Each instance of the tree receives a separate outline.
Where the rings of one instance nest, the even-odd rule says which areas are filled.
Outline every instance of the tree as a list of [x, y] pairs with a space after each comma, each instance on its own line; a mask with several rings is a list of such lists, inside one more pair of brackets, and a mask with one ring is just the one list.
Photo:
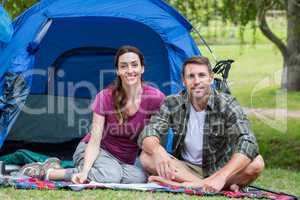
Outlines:
[[[252, 23], [254, 29], [256, 28], [255, 24], [258, 24], [258, 27], [261, 31], [280, 51], [283, 58], [283, 65], [282, 82], [281, 87], [286, 89], [289, 91], [300, 91], [300, 0], [222, 0], [218, 1], [206, 0], [167, 0], [173, 5], [192, 22], [198, 21], [203, 23], [203, 18], [205, 23], [215, 15], [221, 16], [224, 22], [229, 21], [241, 27], [241, 33], [247, 24]], [[287, 28], [287, 41], [285, 41], [276, 36], [269, 27], [267, 19], [267, 12], [272, 10], [282, 10], [286, 12]], [[208, 10], [202, 5], [206, 5], [209, 7], [215, 9], [213, 13], [210, 8]], [[207, 16], [201, 18], [200, 13]]]
[[31, 6], [38, 1], [36, 0], [2, 0], [2, 1], [4, 4], [5, 9], [6, 9], [13, 19], [19, 15], [25, 10]]
[[[224, 22], [230, 21], [239, 26], [242, 34], [246, 25], [251, 24], [254, 29], [256, 28], [255, 24], [257, 23], [260, 30], [271, 42], [275, 44], [280, 51], [283, 59], [282, 88], [285, 88], [290, 91], [295, 90], [300, 91], [300, 11], [300, 0], [166, 0], [175, 7], [192, 22], [192, 24], [202, 23], [207, 25], [210, 20], [217, 16], [221, 17]], [[268, 25], [266, 16], [267, 12], [275, 9], [284, 10], [286, 13], [287, 25], [287, 41], [282, 40], [274, 34]], [[6, 2], [5, 7], [12, 16], [13, 18], [17, 16], [26, 9], [35, 3], [38, 0], [1, 0]]]

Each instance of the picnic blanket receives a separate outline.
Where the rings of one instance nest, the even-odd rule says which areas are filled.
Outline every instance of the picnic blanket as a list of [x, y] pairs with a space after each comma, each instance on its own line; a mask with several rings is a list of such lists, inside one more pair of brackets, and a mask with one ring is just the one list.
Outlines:
[[178, 193], [182, 193], [190, 195], [205, 196], [223, 196], [233, 198], [253, 198], [279, 200], [297, 200], [297, 197], [283, 193], [277, 193], [254, 187], [250, 186], [246, 188], [239, 192], [226, 191], [222, 191], [217, 193], [209, 193], [203, 192], [202, 188], [190, 188], [184, 187], [172, 186], [165, 184], [160, 183], [158, 184], [154, 183], [136, 184], [121, 184], [105, 183], [101, 183], [91, 182], [87, 184], [74, 184], [70, 182], [58, 181], [41, 181], [36, 179], [30, 178], [18, 178], [13, 180], [7, 179], [6, 184], [14, 187], [17, 189], [30, 189], [47, 190], [66, 189], [70, 189], [76, 191], [80, 191], [84, 189], [101, 189], [124, 190], [130, 190], [152, 192], [163, 192]]

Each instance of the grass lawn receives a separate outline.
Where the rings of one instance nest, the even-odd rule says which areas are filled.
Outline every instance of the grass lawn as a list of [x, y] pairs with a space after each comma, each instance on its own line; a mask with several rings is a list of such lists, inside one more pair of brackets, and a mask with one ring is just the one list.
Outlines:
[[[229, 75], [229, 82], [233, 95], [236, 96], [239, 101], [243, 106], [253, 108], [287, 108], [290, 110], [300, 110], [300, 92], [290, 92], [286, 93], [279, 89], [280, 87], [282, 63], [282, 57], [278, 50], [272, 44], [257, 44], [256, 46], [248, 45], [243, 46], [235, 45], [219, 45], [211, 46], [214, 51], [217, 55], [219, 60], [229, 58], [235, 60]], [[204, 55], [211, 57], [202, 45], [201, 49]]]
[[[200, 199], [200, 198], [196, 196], [182, 195], [167, 193], [154, 193], [126, 191], [99, 190], [87, 190], [80, 192], [72, 192], [67, 190], [49, 191], [23, 190], [17, 190], [10, 188], [2, 188], [0, 191], [0, 199], [10, 200], [11, 199], [21, 200], [30, 199], [78, 199], [96, 200], [103, 199], [107, 200], [118, 199], [125, 199], [132, 200], [130, 199], [141, 200], [139, 199], [154, 200], [158, 199], [161, 200], [168, 199], [173, 200], [196, 199]], [[300, 173], [292, 172], [287, 170], [277, 169], [267, 169], [257, 181], [254, 185], [292, 194], [295, 195], [300, 196]], [[202, 197], [201, 199], [213, 199], [221, 200], [227, 198], [221, 197]]]
[[[272, 128], [263, 121], [254, 117], [250, 118], [252, 129], [255, 134], [259, 144], [260, 152], [264, 158], [266, 163], [266, 168], [274, 167], [278, 167], [286, 169], [294, 170], [298, 170], [299, 175], [300, 174], [299, 169], [300, 171], [300, 155], [299, 157], [300, 149], [300, 119], [287, 119], [286, 124], [287, 129], [283, 132]], [[282, 123], [283, 127], [285, 122], [276, 122], [278, 123]]]

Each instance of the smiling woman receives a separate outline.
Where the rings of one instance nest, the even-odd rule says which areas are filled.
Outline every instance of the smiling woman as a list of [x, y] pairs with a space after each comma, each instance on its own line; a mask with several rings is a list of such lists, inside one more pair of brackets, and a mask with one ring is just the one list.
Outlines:
[[[134, 47], [130, 46], [122, 46], [116, 54], [115, 65], [117, 72], [118, 76], [114, 84], [113, 89], [113, 93], [112, 91], [115, 107], [116, 112], [117, 110], [117, 117], [120, 124], [122, 124], [128, 117], [128, 115], [133, 115], [137, 110], [139, 102], [134, 102], [134, 96], [139, 96], [138, 100], [140, 100], [141, 91], [142, 75], [144, 72], [144, 57], [140, 50]], [[125, 91], [129, 92], [127, 97]], [[121, 110], [124, 106], [125, 106], [125, 109]], [[130, 109], [131, 106], [134, 109]]]
[[36, 163], [25, 165], [22, 169], [23, 174], [40, 179], [62, 180], [72, 181], [75, 183], [83, 183], [87, 181], [94, 181], [104, 183], [142, 183], [146, 181], [146, 176], [143, 170], [135, 165], [136, 159], [138, 155], [138, 150], [137, 139], [143, 128], [150, 118], [151, 114], [158, 110], [164, 99], [164, 94], [157, 89], [143, 83], [142, 78], [144, 71], [144, 58], [142, 53], [136, 47], [128, 46], [123, 46], [117, 52], [115, 58], [115, 65], [117, 73], [117, 77], [115, 81], [106, 88], [100, 91], [97, 95], [92, 106], [93, 116], [91, 130], [82, 140], [79, 144], [73, 156], [75, 168], [69, 169], [60, 169], [60, 160], [51, 158], [41, 164]]

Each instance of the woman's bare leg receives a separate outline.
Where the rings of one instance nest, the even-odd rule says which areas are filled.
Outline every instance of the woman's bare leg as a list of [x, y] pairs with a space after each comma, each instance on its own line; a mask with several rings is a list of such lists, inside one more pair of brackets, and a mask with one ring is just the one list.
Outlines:
[[65, 178], [65, 174], [66, 176], [67, 169], [50, 169], [47, 179], [48, 177], [48, 180], [64, 180]]

